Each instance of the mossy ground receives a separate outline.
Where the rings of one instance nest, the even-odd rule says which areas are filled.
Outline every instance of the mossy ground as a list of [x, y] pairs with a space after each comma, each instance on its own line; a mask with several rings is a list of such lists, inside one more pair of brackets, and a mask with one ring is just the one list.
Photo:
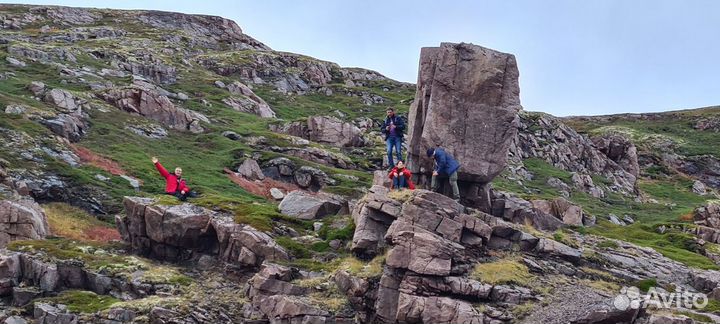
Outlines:
[[[692, 213], [693, 209], [707, 202], [709, 198], [705, 196], [700, 196], [691, 192], [692, 183], [684, 177], [678, 175], [674, 177], [662, 180], [641, 178], [638, 183], [639, 190], [646, 196], [657, 200], [657, 203], [642, 203], [616, 193], [607, 193], [607, 198], [595, 198], [586, 193], [575, 190], [571, 191], [570, 201], [581, 206], [584, 212], [595, 216], [598, 220], [596, 226], [574, 229], [582, 232], [630, 242], [642, 246], [653, 248], [667, 257], [691, 266], [706, 269], [719, 269], [714, 262], [700, 253], [694, 245], [689, 243], [690, 235], [679, 233], [657, 233], [656, 226], [663, 224], [690, 224], [687, 219], [682, 219], [686, 215]], [[533, 180], [524, 181], [522, 186], [505, 175], [498, 177], [492, 184], [497, 189], [516, 193], [521, 197], [529, 200], [536, 199], [553, 199], [559, 196], [558, 190], [549, 186], [547, 182], [548, 178], [553, 177], [566, 181], [570, 178], [570, 173], [554, 167], [541, 159], [526, 159], [525, 166], [534, 176]], [[610, 213], [620, 216], [631, 215], [637, 223], [627, 226], [620, 226], [611, 223], [605, 219]], [[556, 239], [563, 240], [564, 235], [555, 233]]]
[[61, 292], [58, 296], [38, 299], [33, 302], [36, 303], [42, 303], [61, 304], [66, 305], [69, 311], [74, 313], [91, 314], [108, 309], [120, 301], [120, 300], [108, 295], [98, 295], [92, 292], [79, 290], [70, 290]]
[[106, 242], [114, 240], [120, 240], [120, 236], [116, 229], [110, 225], [97, 219], [96, 217], [87, 213], [87, 211], [62, 203], [51, 203], [43, 205], [43, 209], [47, 217], [51, 232], [55, 236], [66, 238], [71, 240], [82, 241], [97, 241]]
[[524, 286], [528, 286], [534, 278], [535, 276], [530, 273], [528, 268], [518, 258], [510, 256], [490, 262], [482, 263], [478, 263], [470, 274], [470, 278], [493, 285], [506, 284], [514, 284]]

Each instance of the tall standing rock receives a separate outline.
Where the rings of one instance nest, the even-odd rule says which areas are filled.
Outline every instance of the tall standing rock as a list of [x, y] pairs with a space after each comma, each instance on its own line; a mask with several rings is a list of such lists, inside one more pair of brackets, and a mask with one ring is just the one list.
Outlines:
[[459, 177], [462, 195], [470, 204], [488, 208], [489, 202], [486, 185], [504, 169], [509, 148], [517, 132], [518, 113], [522, 108], [520, 104], [518, 79], [519, 73], [514, 56], [471, 44], [442, 43], [440, 47], [422, 48], [416, 94], [409, 114], [408, 155], [410, 170], [422, 178], [429, 176], [434, 162], [424, 154], [428, 147], [442, 146], [461, 163]]

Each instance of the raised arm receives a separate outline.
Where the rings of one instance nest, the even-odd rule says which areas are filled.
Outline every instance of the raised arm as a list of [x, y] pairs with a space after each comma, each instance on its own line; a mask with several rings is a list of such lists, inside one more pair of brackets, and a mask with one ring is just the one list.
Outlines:
[[155, 156], [154, 158], [153, 156], [152, 161], [159, 172], [164, 178], [167, 178], [170, 174], [160, 163], [158, 159]]

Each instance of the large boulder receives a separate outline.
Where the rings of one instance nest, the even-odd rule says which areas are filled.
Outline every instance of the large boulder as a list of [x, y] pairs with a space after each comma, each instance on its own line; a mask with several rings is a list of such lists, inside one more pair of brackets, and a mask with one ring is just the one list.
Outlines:
[[101, 94], [102, 98], [109, 103], [125, 111], [141, 115], [159, 122], [164, 126], [178, 130], [187, 131], [198, 133], [204, 130], [199, 122], [209, 123], [209, 119], [204, 115], [194, 111], [178, 107], [173, 104], [168, 97], [154, 90], [141, 87], [134, 86], [129, 88], [119, 89], [113, 89]]
[[137, 197], [125, 197], [124, 201], [126, 216], [116, 216], [116, 224], [123, 239], [131, 244], [133, 249], [142, 254], [166, 260], [182, 260], [190, 258], [193, 253], [215, 254], [224, 262], [241, 266], [259, 266], [264, 260], [283, 261], [290, 259], [288, 253], [267, 234], [250, 226], [236, 223], [231, 215], [213, 211], [187, 203], [172, 206], [158, 205], [154, 199]]
[[486, 185], [505, 168], [509, 146], [517, 133], [518, 113], [521, 109], [518, 82], [519, 73], [514, 56], [471, 44], [442, 43], [440, 47], [422, 48], [420, 56], [420, 64], [416, 95], [410, 110], [408, 129], [408, 167], [413, 173], [428, 176], [434, 162], [425, 155], [427, 148], [441, 146], [460, 162], [459, 181], [470, 184], [470, 189], [462, 196], [471, 200], [482, 199], [478, 186]]
[[242, 164], [238, 168], [238, 173], [244, 177], [250, 180], [263, 180], [265, 177], [257, 162], [253, 159], [245, 159]]
[[631, 174], [636, 178], [639, 177], [640, 169], [638, 160], [637, 149], [633, 142], [626, 137], [619, 134], [604, 134], [604, 135], [592, 138], [592, 142], [596, 148], [610, 159], [615, 162], [623, 169]]
[[46, 216], [40, 206], [31, 199], [22, 199], [18, 200], [4, 200], [0, 201], [0, 247], [5, 247], [8, 242], [16, 240], [23, 240], [44, 239], [49, 233], [49, 227]]
[[264, 118], [275, 118], [275, 113], [269, 105], [261, 98], [254, 93], [251, 88], [244, 84], [237, 81], [227, 85], [228, 92], [236, 96], [223, 99], [223, 102], [237, 110], [240, 111], [254, 114]]
[[347, 201], [338, 196], [320, 192], [318, 193], [312, 193], [300, 190], [296, 190], [287, 194], [278, 206], [280, 210], [283, 214], [301, 219], [308, 220], [320, 218], [325, 216], [334, 215], [348, 212], [348, 206]]
[[219, 258], [224, 261], [233, 264], [238, 264], [244, 266], [257, 266], [261, 264], [265, 261], [285, 261], [289, 259], [289, 254], [283, 247], [278, 244], [267, 234], [257, 230], [251, 226], [236, 224], [230, 216], [216, 215], [211, 221], [211, 226], [215, 230], [217, 237], [217, 242], [219, 249]]

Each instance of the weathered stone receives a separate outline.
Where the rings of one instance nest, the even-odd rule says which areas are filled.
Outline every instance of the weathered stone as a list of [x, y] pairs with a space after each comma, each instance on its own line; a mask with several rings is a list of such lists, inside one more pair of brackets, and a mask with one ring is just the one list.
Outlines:
[[461, 253], [465, 248], [461, 245], [449, 241], [437, 235], [400, 220], [396, 220], [390, 227], [386, 235], [386, 241], [393, 246], [388, 255], [385, 263], [390, 267], [407, 269], [420, 274], [444, 276], [449, 275], [451, 270], [454, 259], [461, 258]]
[[238, 173], [244, 177], [250, 180], [263, 180], [265, 177], [256, 160], [250, 159], [245, 159], [242, 164], [238, 168]]
[[236, 132], [230, 131], [224, 131], [223, 133], [222, 131], [222, 136], [226, 137], [229, 139], [236, 141], [242, 139], [242, 137], [238, 134]]
[[39, 81], [32, 81], [27, 87], [35, 96], [39, 96], [44, 93], [46, 87], [44, 83]]
[[16, 201], [10, 200], [4, 200], [0, 201], [0, 247], [6, 246], [10, 241], [19, 240], [25, 240], [44, 239], [49, 233], [49, 227], [46, 216], [40, 206], [31, 199], [21, 199]]
[[353, 147], [364, 146], [368, 143], [362, 136], [361, 130], [353, 124], [348, 122], [344, 122], [336, 117], [328, 116], [310, 116], [306, 122], [295, 122], [283, 125], [271, 125], [272, 130], [278, 132], [303, 138], [316, 142], [341, 147]]
[[410, 110], [408, 129], [408, 168], [415, 174], [423, 174], [427, 176], [432, 168], [432, 160], [425, 155], [427, 148], [441, 146], [461, 163], [458, 179], [480, 184], [487, 184], [505, 168], [510, 145], [517, 132], [517, 114], [520, 109], [518, 78], [519, 74], [514, 56], [470, 44], [441, 43], [440, 47], [422, 49], [416, 95]]
[[217, 242], [219, 249], [218, 255], [221, 260], [231, 263], [239, 263], [243, 265], [251, 265], [246, 263], [254, 258], [247, 251], [243, 251], [243, 248], [248, 250], [254, 254], [255, 261], [255, 265], [259, 265], [264, 261], [281, 261], [288, 260], [289, 256], [286, 250], [275, 242], [270, 236], [250, 226], [235, 223], [232, 217], [219, 215], [211, 219], [211, 227], [215, 230], [217, 237]]
[[66, 113], [71, 113], [77, 111], [80, 107], [74, 95], [66, 90], [57, 88], [51, 90], [47, 92], [44, 98], [44, 101], [57, 107], [61, 112]]
[[705, 185], [701, 181], [695, 180], [692, 187], [692, 191], [697, 194], [703, 196], [707, 194], [707, 189]]
[[[572, 182], [575, 187], [596, 197], [604, 197], [606, 189], [630, 196], [635, 196], [635, 184], [637, 180], [638, 165], [636, 149], [632, 143], [615, 135], [602, 136], [595, 139], [601, 147], [599, 148], [589, 139], [564, 123], [562, 119], [541, 113], [521, 112], [517, 138], [513, 141], [508, 158], [511, 165], [520, 166], [509, 169], [514, 173], [519, 175], [527, 171], [523, 166], [523, 159], [535, 158], [544, 160], [554, 167], [573, 173]], [[612, 185], [594, 184], [592, 180], [594, 174], [607, 180]], [[562, 191], [569, 192], [564, 185], [556, 183], [555, 187]]]
[[270, 191], [270, 195], [276, 200], [282, 200], [285, 196], [285, 195], [280, 189], [276, 188], [271, 188]]
[[388, 176], [388, 172], [386, 172], [382, 170], [378, 170], [373, 172], [373, 181], [372, 185], [375, 186], [382, 186], [387, 188], [391, 188], [390, 187], [392, 183], [391, 179]]
[[536, 247], [536, 251], [541, 253], [545, 253], [567, 259], [571, 261], [577, 261], [581, 258], [582, 254], [577, 250], [561, 243], [550, 239], [545, 238], [541, 238]]
[[503, 193], [496, 193], [497, 195], [492, 202], [492, 215], [513, 223], [522, 224], [530, 224], [535, 228], [540, 230], [555, 231], [563, 225], [562, 221], [556, 217], [548, 213], [542, 211], [552, 207], [544, 203], [540, 208], [534, 208], [532, 203], [509, 194]]
[[78, 324], [78, 316], [74, 314], [68, 313], [67, 309], [43, 303], [36, 303], [34, 306], [34, 310], [33, 314], [37, 324]]
[[[241, 105], [241, 111], [252, 113], [264, 118], [275, 118], [275, 113], [267, 103], [253, 92], [249, 87], [242, 83], [237, 81], [227, 85], [228, 91], [234, 95], [242, 96], [241, 99], [246, 99], [252, 102], [249, 104]], [[227, 98], [230, 99], [235, 99], [236, 103], [238, 98]]]
[[125, 111], [138, 114], [157, 121], [170, 128], [197, 133], [204, 131], [199, 122], [209, 123], [208, 118], [201, 114], [191, 110], [177, 107], [165, 96], [153, 90], [140, 87], [132, 87], [123, 89], [114, 89], [106, 92], [100, 95], [104, 100]]
[[485, 315], [474, 308], [468, 302], [457, 300], [447, 297], [423, 297], [399, 293], [396, 320], [400, 323], [414, 323], [461, 324], [481, 324], [485, 322]]
[[338, 196], [324, 193], [311, 193], [300, 190], [289, 192], [282, 200], [278, 207], [283, 214], [307, 220], [315, 219], [330, 215], [334, 215], [343, 211], [348, 212], [347, 201]]

